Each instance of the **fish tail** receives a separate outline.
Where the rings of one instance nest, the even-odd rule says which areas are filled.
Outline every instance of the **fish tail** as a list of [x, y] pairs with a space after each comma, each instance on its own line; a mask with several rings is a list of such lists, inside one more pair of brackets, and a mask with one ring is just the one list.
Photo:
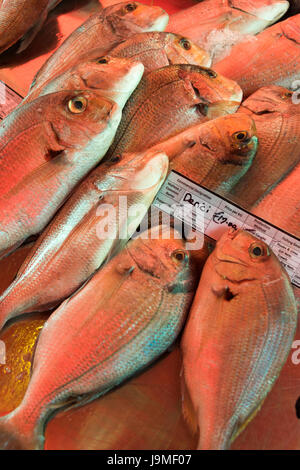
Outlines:
[[23, 431], [21, 431], [22, 424], [22, 420], [20, 420], [17, 411], [18, 409], [7, 415], [0, 418], [0, 450], [38, 450], [43, 449], [44, 443], [44, 438], [36, 432], [35, 428], [31, 429], [25, 426]]

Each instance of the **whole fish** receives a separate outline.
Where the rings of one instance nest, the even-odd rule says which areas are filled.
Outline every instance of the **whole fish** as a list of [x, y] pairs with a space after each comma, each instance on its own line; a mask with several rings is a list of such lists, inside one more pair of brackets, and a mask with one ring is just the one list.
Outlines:
[[259, 409], [278, 376], [290, 352], [297, 325], [297, 310], [292, 288], [287, 274], [269, 247], [249, 233], [240, 230], [236, 231], [232, 230], [222, 236], [204, 268], [197, 292], [190, 313], [181, 343], [183, 358], [184, 397], [185, 413], [194, 429], [200, 429], [198, 449], [205, 450], [215, 450], [228, 449], [239, 432], [244, 428]]
[[300, 13], [269, 28], [261, 33], [255, 38], [237, 45], [232, 50], [229, 56], [217, 63], [213, 68], [219, 73], [238, 82], [242, 89], [245, 97], [247, 97], [263, 86], [272, 85], [279, 85], [291, 89], [295, 86], [295, 82], [299, 80], [300, 70]]
[[75, 291], [98, 269], [107, 258], [121, 249], [131, 237], [144, 217], [166, 176], [168, 168], [168, 159], [165, 153], [150, 152], [140, 155], [129, 155], [116, 164], [103, 164], [96, 168], [87, 179], [82, 182], [48, 226], [34, 245], [21, 267], [14, 281], [0, 298], [0, 329], [8, 319], [26, 312], [50, 310]]
[[239, 113], [244, 113], [249, 114], [255, 122], [259, 144], [258, 152], [251, 168], [231, 191], [234, 199], [241, 205], [247, 209], [249, 209], [270, 191], [283, 177], [289, 173], [294, 166], [300, 162], [300, 117], [299, 106], [293, 102], [293, 93], [287, 89], [276, 86], [263, 87], [248, 98], [239, 109]]
[[165, 66], [175, 64], [184, 64], [184, 63], [210, 67], [211, 61], [209, 54], [203, 49], [198, 46], [188, 39], [176, 34], [161, 32], [149, 32], [136, 34], [132, 36], [127, 40], [123, 42], [110, 51], [110, 55], [117, 57], [127, 57], [139, 62], [142, 62], [145, 68], [145, 74]]
[[50, 57], [36, 74], [31, 87], [38, 89], [80, 61], [89, 58], [96, 58], [105, 55], [118, 44], [126, 39], [135, 33], [149, 31], [164, 30], [168, 22], [169, 17], [165, 11], [158, 7], [144, 5], [137, 2], [127, 3], [123, 2], [108, 7], [101, 11], [93, 15], [70, 35], [54, 53]]
[[40, 96], [59, 91], [84, 89], [97, 90], [101, 95], [114, 101], [123, 109], [129, 95], [132, 91], [132, 84], [137, 82], [137, 77], [141, 78], [144, 69], [142, 64], [125, 58], [118, 58], [109, 56], [105, 56], [100, 58], [87, 60], [79, 63], [69, 69], [68, 70], [40, 88], [33, 88], [23, 100], [20, 106], [32, 101]]
[[216, 73], [212, 70], [204, 67], [182, 64], [184, 65], [172, 65], [153, 71], [143, 78], [124, 109], [122, 121], [115, 138], [106, 158], [118, 153], [142, 151], [198, 123], [230, 113], [234, 113], [238, 108], [242, 98], [242, 92], [236, 83]]
[[[152, 230], [146, 237], [133, 240], [124, 250], [93, 276], [89, 282], [71, 298], [64, 302], [51, 316], [40, 333], [33, 362], [31, 379], [22, 403], [11, 413], [0, 419], [0, 448], [18, 448], [35, 449], [43, 447], [43, 431], [53, 412], [72, 403], [80, 404], [104, 394], [150, 364], [164, 352], [175, 340], [181, 329], [191, 302], [195, 287], [194, 270], [183, 242], [174, 231], [171, 238], [165, 236], [164, 227], [159, 239], [157, 229]], [[165, 229], [169, 234], [169, 226]]]
[[234, 45], [247, 39], [247, 35], [254, 35], [260, 32], [280, 19], [288, 9], [289, 5], [289, 1], [273, 0], [204, 0], [199, 3], [187, 9], [178, 12], [172, 15], [168, 26], [168, 30], [188, 37], [209, 52], [215, 62], [229, 54], [231, 49]]
[[45, 21], [50, 10], [62, 1], [60, 0], [0, 0], [0, 54], [16, 43], [21, 39], [17, 52], [19, 53], [27, 48], [41, 28]]
[[60, 92], [44, 96], [12, 112], [2, 123], [0, 129], [0, 257], [12, 251], [30, 236], [39, 233], [47, 224], [75, 186], [104, 156], [111, 143], [121, 119], [121, 109], [113, 102], [91, 91], [80, 91]]
[[264, 198], [250, 211], [255, 215], [259, 216], [275, 225], [299, 238], [300, 238], [300, 196], [299, 191], [300, 169], [300, 165], [298, 165]]

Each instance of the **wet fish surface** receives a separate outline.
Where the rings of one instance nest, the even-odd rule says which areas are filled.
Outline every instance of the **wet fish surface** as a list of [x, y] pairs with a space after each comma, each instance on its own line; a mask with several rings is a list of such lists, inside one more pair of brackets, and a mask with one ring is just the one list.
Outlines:
[[132, 60], [124, 58], [117, 58], [109, 56], [105, 56], [100, 58], [87, 60], [77, 64], [41, 87], [32, 89], [20, 104], [21, 107], [26, 103], [30, 102], [39, 97], [48, 94], [66, 90], [75, 90], [84, 89], [97, 90], [101, 95], [114, 101], [123, 109], [129, 95], [132, 91], [133, 84], [137, 84], [141, 78], [144, 70], [142, 64]]
[[210, 256], [203, 270], [200, 282], [189, 316], [182, 341], [185, 413], [194, 429], [200, 431], [198, 450], [215, 450], [228, 449], [233, 441], [256, 413], [275, 382], [289, 354], [297, 326], [297, 310], [292, 288], [287, 274], [269, 247], [249, 233], [240, 230], [226, 232], [218, 242], [216, 248]]
[[266, 196], [300, 161], [300, 112], [299, 105], [293, 102], [293, 93], [285, 88], [277, 86], [271, 86], [269, 87], [263, 87], [245, 100], [239, 109], [239, 113], [245, 113], [252, 117], [256, 126], [259, 142], [259, 146], [257, 154], [252, 166], [231, 192], [235, 201], [247, 209], [251, 209], [253, 205], [258, 203], [260, 199]]
[[103, 157], [110, 145], [121, 119], [121, 109], [113, 102], [93, 92], [92, 91], [60, 92], [41, 97], [13, 112], [2, 122], [0, 132], [1, 157], [0, 166], [0, 256], [4, 256], [21, 244], [30, 236], [39, 233], [47, 224], [75, 186]]
[[23, 263], [14, 281], [0, 298], [0, 329], [8, 319], [26, 312], [49, 310], [56, 306], [80, 287], [102, 264], [106, 259], [119, 251], [133, 234], [142, 220], [166, 176], [168, 168], [168, 158], [166, 154], [150, 151], [140, 155], [129, 155], [116, 164], [105, 164], [98, 166], [74, 192], [37, 241]]
[[211, 63], [210, 55], [206, 51], [195, 44], [189, 39], [182, 36], [170, 33], [160, 32], [148, 32], [133, 35], [127, 40], [123, 42], [110, 51], [111, 55], [117, 57], [125, 57], [130, 58], [136, 61], [142, 62], [145, 68], [145, 74], [165, 66], [184, 63], [210, 67]]
[[143, 5], [137, 2], [123, 2], [116, 5], [110, 6], [92, 16], [71, 34], [62, 44], [50, 57], [36, 74], [31, 87], [38, 89], [74, 65], [81, 60], [96, 58], [105, 55], [115, 46], [135, 33], [156, 30], [164, 30], [169, 18], [166, 12], [159, 7], [154, 7]]
[[300, 238], [300, 198], [299, 189], [300, 165], [297, 165], [276, 187], [257, 204], [252, 209], [253, 214], [261, 217], [278, 227], [299, 238]]
[[0, 54], [16, 43], [21, 40], [17, 52], [21, 52], [28, 47], [44, 23], [50, 10], [51, 10], [62, 1], [60, 0], [0, 0]]
[[183, 64], [164, 67], [150, 73], [142, 79], [139, 85], [124, 108], [123, 117], [114, 141], [106, 157], [108, 159], [118, 153], [142, 151], [154, 145], [175, 135], [193, 125], [230, 113], [234, 113], [238, 108], [242, 98], [242, 92], [236, 83], [216, 73], [212, 70], [204, 67]]
[[272, 85], [277, 85], [292, 89], [299, 77], [300, 73], [300, 14], [274, 25], [259, 34], [255, 38], [237, 45], [232, 50], [229, 56], [214, 65], [214, 69], [219, 73], [237, 82], [241, 87], [245, 97], [247, 97], [263, 86]]
[[146, 239], [139, 238], [131, 242], [125, 249], [100, 271], [74, 296], [62, 304], [45, 324], [38, 340], [33, 363], [31, 380], [21, 405], [10, 414], [0, 419], [0, 435], [1, 449], [18, 448], [35, 449], [43, 447], [43, 433], [45, 425], [55, 411], [69, 403], [83, 403], [105, 393], [154, 361], [173, 343], [181, 329], [191, 302], [195, 287], [194, 272], [189, 255], [184, 246], [184, 242], [171, 231], [171, 238], [165, 239], [163, 228], [161, 238], [156, 238], [155, 231]]
[[260, 32], [280, 19], [288, 9], [289, 5], [288, 1], [266, 0], [253, 1], [241, 0], [230, 1], [224, 0], [205, 0], [193, 6], [171, 15], [167, 29], [172, 32], [185, 35], [194, 41], [210, 53], [214, 63], [229, 54], [233, 46]]

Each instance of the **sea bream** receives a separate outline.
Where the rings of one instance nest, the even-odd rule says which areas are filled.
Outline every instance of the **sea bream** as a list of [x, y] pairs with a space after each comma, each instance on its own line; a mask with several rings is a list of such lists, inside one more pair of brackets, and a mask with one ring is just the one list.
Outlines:
[[0, 419], [0, 448], [5, 449], [41, 449], [44, 445], [44, 431], [46, 424], [59, 409], [74, 404], [80, 405], [106, 393], [149, 365], [170, 347], [178, 335], [184, 323], [195, 289], [194, 267], [183, 241], [178, 234], [169, 228], [164, 227], [158, 236], [158, 229], [154, 229], [143, 238], [138, 238], [130, 242], [124, 250], [94, 275], [84, 287], [59, 307], [45, 324], [39, 336], [35, 352], [30, 383], [21, 404], [11, 413]]
[[51, 10], [62, 1], [60, 0], [0, 0], [0, 54], [6, 50], [11, 46], [20, 41], [20, 42], [17, 52], [19, 53], [27, 48], [43, 25], [50, 10]]
[[7, 254], [20, 245], [29, 237], [42, 231], [74, 187], [104, 156], [112, 141], [121, 119], [121, 110], [117, 104], [91, 91], [65, 91], [43, 96], [10, 113], [2, 122], [0, 130], [0, 257]]
[[109, 163], [98, 166], [81, 184], [73, 193], [36, 242], [21, 267], [13, 283], [0, 297], [0, 329], [8, 319], [26, 312], [49, 310], [56, 306], [80, 287], [102, 264], [106, 259], [117, 253], [134, 233], [143, 218], [165, 179], [168, 169], [168, 158], [166, 154], [150, 151], [140, 155], [128, 155], [116, 163]]
[[229, 56], [214, 65], [214, 70], [237, 82], [241, 86], [245, 98], [263, 86], [274, 85], [279, 85], [291, 89], [295, 86], [295, 82], [299, 80], [300, 72], [300, 13], [274, 25], [261, 33], [255, 38], [236, 45], [231, 51]]
[[163, 31], [167, 25], [169, 17], [166, 12], [159, 7], [143, 5], [137, 2], [123, 2], [108, 7], [90, 17], [68, 37], [54, 53], [49, 58], [37, 73], [31, 86], [37, 90], [51, 80], [79, 62], [88, 59], [100, 57], [107, 54], [115, 46], [135, 33], [150, 31]]
[[289, 2], [284, 0], [203, 0], [197, 4], [171, 15], [167, 30], [186, 36], [208, 51], [212, 57], [214, 63], [229, 54], [231, 49], [234, 45], [247, 39], [250, 39], [248, 35], [255, 35], [279, 20], [285, 13], [289, 6]]
[[83, 60], [49, 82], [39, 88], [33, 88], [24, 99], [19, 106], [32, 101], [38, 97], [51, 93], [67, 90], [81, 90], [86, 89], [95, 90], [104, 97], [106, 97], [116, 102], [122, 109], [132, 91], [133, 84], [137, 84], [137, 80], [141, 78], [144, 70], [143, 65], [136, 61], [129, 59], [112, 57], [108, 55], [94, 59]]
[[110, 150], [105, 158], [110, 158], [118, 153], [142, 151], [173, 136], [194, 125], [227, 114], [236, 112], [242, 99], [242, 91], [236, 83], [220, 75], [208, 68], [192, 65], [184, 64], [180, 65], [172, 65], [155, 70], [143, 77], [139, 85], [124, 108], [122, 121]]
[[160, 32], [148, 32], [133, 35], [127, 40], [123, 42], [110, 51], [110, 55], [117, 57], [123, 57], [130, 58], [135, 61], [142, 62], [145, 68], [145, 74], [168, 65], [177, 64], [184, 64], [184, 63], [210, 67], [211, 63], [210, 55], [202, 48], [198, 46], [189, 39], [182, 36], [170, 33]]
[[198, 450], [221, 450], [228, 449], [235, 438], [251, 420], [272, 388], [290, 352], [297, 326], [297, 308], [290, 280], [282, 265], [268, 246], [248, 232], [231, 230], [221, 237], [205, 265], [184, 332], [181, 344], [183, 359], [183, 400], [185, 416], [194, 430], [200, 432]]
[[294, 103], [293, 92], [285, 88], [277, 86], [271, 86], [262, 88], [253, 94], [245, 101], [239, 109], [240, 114], [244, 113], [249, 115], [255, 122], [259, 144], [258, 152], [252, 166], [236, 186], [232, 189], [231, 194], [235, 201], [247, 209], [249, 209], [261, 199], [281, 181], [300, 161], [300, 119], [299, 104]]

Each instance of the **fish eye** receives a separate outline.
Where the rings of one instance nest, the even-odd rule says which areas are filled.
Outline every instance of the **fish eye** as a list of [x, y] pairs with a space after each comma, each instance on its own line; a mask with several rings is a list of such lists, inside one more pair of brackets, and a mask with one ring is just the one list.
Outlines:
[[188, 40], [184, 38], [182, 38], [179, 43], [185, 50], [190, 50], [192, 46], [189, 40]]
[[121, 154], [120, 154], [113, 156], [110, 161], [112, 163], [116, 163], [120, 162], [122, 158]]
[[207, 116], [208, 112], [208, 108], [209, 109], [207, 104], [201, 103], [196, 106], [201, 115], [206, 116]]
[[84, 97], [82, 96], [78, 96], [74, 98], [73, 98], [68, 101], [68, 110], [73, 114], [78, 114], [83, 113], [86, 109], [88, 104], [88, 100]]
[[239, 131], [235, 133], [234, 133], [232, 137], [238, 142], [245, 142], [249, 141], [250, 136], [249, 135], [247, 131]]
[[261, 258], [267, 256], [271, 255], [270, 254], [269, 248], [264, 246], [262, 243], [255, 242], [249, 246], [249, 252], [250, 256], [254, 259]]
[[207, 73], [210, 78], [215, 78], [217, 77], [217, 73], [210, 69], [209, 70], [208, 68]]
[[106, 64], [108, 63], [108, 59], [106, 57], [102, 57], [100, 58], [96, 61], [100, 64]]
[[133, 3], [130, 3], [125, 6], [125, 10], [128, 12], [130, 12], [134, 11], [137, 7], [138, 6]]
[[204, 74], [211, 78], [215, 78], [217, 77], [217, 73], [211, 69], [203, 67], [199, 67], [203, 73]]
[[287, 92], [283, 94], [282, 93], [281, 97], [284, 101], [285, 100], [292, 97], [293, 95], [293, 93], [291, 92]]
[[188, 259], [188, 254], [183, 250], [174, 250], [176, 251], [172, 252], [171, 256], [174, 261], [180, 264], [187, 261]]

